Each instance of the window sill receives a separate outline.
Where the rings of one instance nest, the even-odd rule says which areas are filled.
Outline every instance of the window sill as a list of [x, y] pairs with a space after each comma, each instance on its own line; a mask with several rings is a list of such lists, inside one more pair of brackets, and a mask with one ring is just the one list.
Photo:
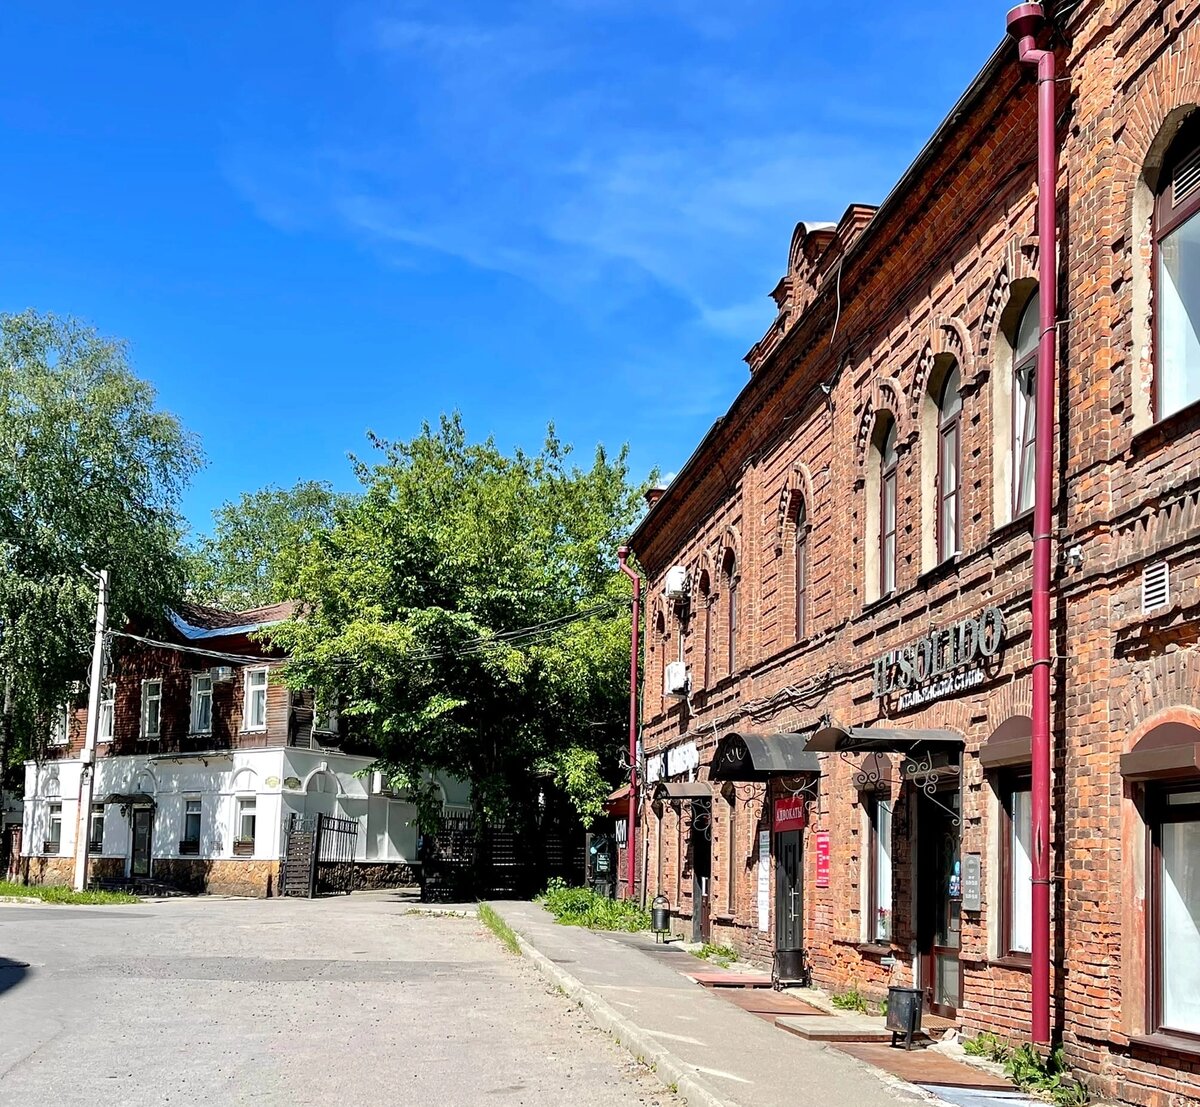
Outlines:
[[1200, 428], [1200, 399], [1162, 419], [1157, 419], [1133, 434], [1130, 443], [1132, 452], [1136, 455], [1143, 456]]
[[988, 965], [1004, 969], [1026, 972], [1031, 972], [1032, 963], [1030, 956], [1008, 955], [991, 959], [986, 962]]
[[1192, 1057], [1200, 1057], [1200, 1038], [1188, 1038], [1168, 1033], [1158, 1032], [1158, 1033], [1130, 1036], [1130, 1042], [1131, 1046], [1158, 1051], [1182, 1054]]
[[870, 942], [866, 943], [859, 943], [857, 946], [858, 952], [866, 956], [879, 957], [891, 956], [894, 952], [893, 947], [889, 944], [885, 944], [877, 942]]
[[960, 552], [956, 552], [938, 563], [931, 568], [920, 573], [917, 578], [917, 585], [918, 589], [924, 589], [941, 580], [952, 575], [957, 571], [964, 560], [964, 555]]
[[995, 546], [1023, 534], [1028, 534], [1032, 538], [1032, 508], [1016, 517], [994, 527], [989, 534], [989, 546]]

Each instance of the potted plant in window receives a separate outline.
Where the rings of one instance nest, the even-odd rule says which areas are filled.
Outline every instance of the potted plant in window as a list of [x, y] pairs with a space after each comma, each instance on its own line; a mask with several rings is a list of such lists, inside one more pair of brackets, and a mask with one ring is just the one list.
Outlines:
[[254, 838], [239, 837], [234, 839], [233, 846], [233, 852], [234, 856], [252, 856], [254, 851]]

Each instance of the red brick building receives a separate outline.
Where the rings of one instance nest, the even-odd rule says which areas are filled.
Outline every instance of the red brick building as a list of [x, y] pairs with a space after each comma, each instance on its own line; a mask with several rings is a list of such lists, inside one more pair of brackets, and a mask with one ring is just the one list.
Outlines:
[[[881, 994], [889, 982], [915, 983], [933, 1010], [1017, 1041], [1030, 1035], [1030, 624], [1032, 463], [1038, 256], [1035, 80], [1005, 39], [881, 207], [850, 206], [838, 224], [799, 224], [775, 296], [779, 316], [747, 357], [751, 378], [638, 528], [631, 543], [649, 579], [643, 729], [646, 777], [641, 855], [647, 893], [668, 896], [680, 931], [732, 944], [789, 977], [810, 974], [820, 986]], [[1071, 1063], [1097, 1092], [1156, 1107], [1200, 1100], [1200, 556], [1200, 2], [1101, 1], [1050, 5], [1043, 41], [1058, 57], [1059, 304], [1052, 597], [1052, 1019]]]

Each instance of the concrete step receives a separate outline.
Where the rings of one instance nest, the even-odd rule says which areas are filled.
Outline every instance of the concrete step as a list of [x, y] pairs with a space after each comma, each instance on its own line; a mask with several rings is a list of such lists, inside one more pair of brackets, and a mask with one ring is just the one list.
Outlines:
[[838, 1042], [891, 1042], [891, 1033], [883, 1029], [883, 1021], [875, 1017], [853, 1014], [826, 1015], [781, 1016], [774, 1021], [777, 1027], [809, 1041]]

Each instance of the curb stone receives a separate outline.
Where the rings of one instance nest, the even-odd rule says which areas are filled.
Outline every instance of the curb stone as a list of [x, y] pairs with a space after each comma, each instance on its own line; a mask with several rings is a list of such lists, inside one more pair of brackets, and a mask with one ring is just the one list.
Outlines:
[[518, 931], [514, 930], [523, 955], [535, 965], [541, 973], [563, 990], [567, 997], [577, 1002], [598, 1027], [608, 1032], [635, 1057], [649, 1066], [666, 1088], [673, 1084], [678, 1094], [694, 1107], [731, 1107], [731, 1102], [707, 1087], [691, 1066], [687, 1065], [625, 1016], [616, 1011], [602, 998], [531, 945]]

